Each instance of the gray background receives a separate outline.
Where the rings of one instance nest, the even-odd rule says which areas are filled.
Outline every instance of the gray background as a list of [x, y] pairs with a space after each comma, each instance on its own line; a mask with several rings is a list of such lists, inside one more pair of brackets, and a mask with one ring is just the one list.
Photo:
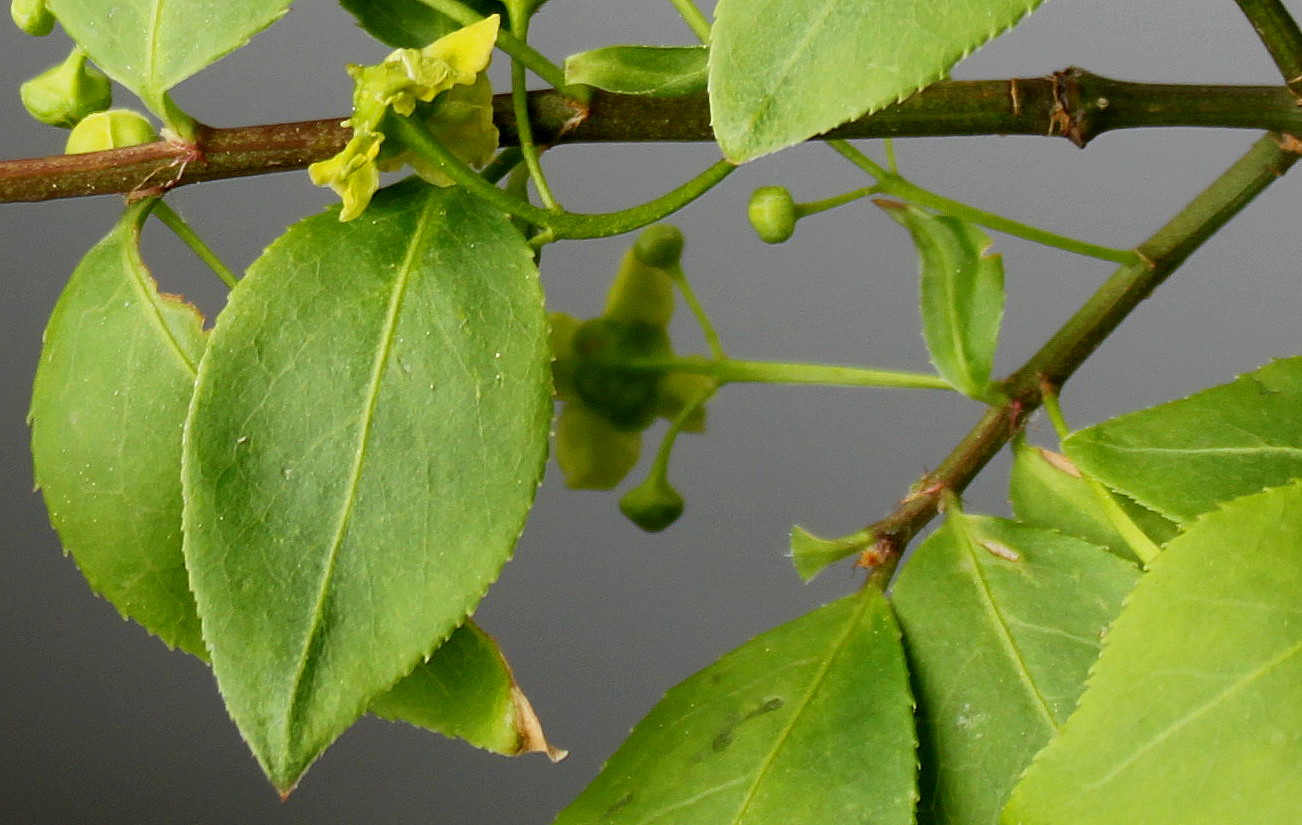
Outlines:
[[[32, 484], [24, 414], [44, 320], [78, 257], [108, 230], [120, 206], [117, 197], [0, 207], [0, 507], [0, 820], [9, 823], [546, 823], [576, 793], [665, 689], [752, 635], [852, 589], [862, 577], [842, 564], [805, 587], [784, 558], [787, 531], [794, 522], [833, 536], [878, 517], [980, 414], [974, 404], [939, 393], [729, 386], [711, 405], [711, 432], [680, 442], [671, 475], [689, 502], [683, 521], [658, 537], [641, 534], [617, 514], [617, 494], [568, 492], [550, 472], [516, 556], [479, 612], [483, 624], [500, 639], [555, 742], [574, 753], [558, 766], [537, 757], [511, 761], [399, 725], [364, 719], [321, 759], [288, 804], [279, 803], [229, 722], [205, 667], [151, 639], [90, 593], [53, 535]], [[917, 330], [913, 255], [902, 230], [863, 202], [805, 222], [783, 248], [761, 245], [744, 222], [744, 199], [755, 186], [782, 182], [807, 201], [864, 184], [853, 170], [824, 147], [806, 146], [749, 165], [676, 219], [689, 234], [685, 265], [732, 355], [925, 369], [927, 360]], [[1063, 396], [1068, 414], [1077, 425], [1185, 394], [1299, 349], [1297, 275], [1299, 188], [1292, 179], [1272, 189], [1178, 273], [1088, 364]], [[998, 138], [899, 141], [897, 149], [904, 173], [953, 197], [1099, 242], [1128, 247], [1140, 240], [1254, 140], [1249, 133], [1168, 130], [1106, 135], [1082, 152], [1060, 139]], [[1277, 83], [1276, 72], [1232, 2], [1206, 0], [1057, 1], [955, 70], [956, 77], [1037, 76], [1072, 64], [1120, 78], [1168, 82]], [[207, 123], [231, 125], [346, 114], [349, 89], [343, 62], [374, 62], [383, 54], [334, 3], [303, 3], [246, 48], [179, 88], [179, 104]], [[285, 224], [330, 201], [300, 173], [185, 187], [170, 200], [237, 270], [246, 266]], [[610, 211], [657, 194], [718, 155], [706, 146], [562, 147], [547, 157], [553, 180], [570, 209]], [[999, 368], [1012, 370], [1110, 272], [1109, 266], [1001, 238], [1011, 292]], [[536, 22], [536, 44], [552, 57], [615, 42], [687, 43], [692, 38], [666, 2], [553, 0]], [[0, 32], [0, 158], [59, 152], [64, 134], [28, 121], [17, 100], [18, 83], [64, 55], [63, 35], [35, 41], [2, 24]], [[595, 315], [625, 240], [559, 244], [545, 251], [544, 277], [553, 309]], [[145, 255], [166, 290], [185, 293], [212, 313], [221, 305], [217, 281], [164, 231], [152, 228]], [[1003, 468], [997, 465], [969, 496], [973, 508], [1004, 512]], [[680, 324], [680, 349], [700, 345], [698, 332]], [[1036, 423], [1036, 438], [1048, 444], [1047, 425]]]

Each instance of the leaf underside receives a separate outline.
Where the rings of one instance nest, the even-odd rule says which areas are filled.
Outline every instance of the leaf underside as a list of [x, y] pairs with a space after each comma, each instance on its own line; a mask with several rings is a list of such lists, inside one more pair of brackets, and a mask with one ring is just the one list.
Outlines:
[[203, 644], [181, 552], [181, 435], [197, 367], [206, 342], [200, 315], [193, 307], [160, 293], [139, 255], [139, 232], [150, 205], [143, 202], [128, 208], [113, 231], [88, 252], [75, 270], [49, 321], [34, 386], [30, 418], [36, 479], [65, 550], [71, 553], [92, 588], [167, 644], [203, 656]]
[[590, 786], [556, 818], [556, 825], [667, 823], [678, 825], [775, 825], [870, 822], [885, 825], [912, 823], [915, 794], [915, 762], [911, 700], [898, 631], [885, 600], [874, 591], [841, 599], [761, 635], [673, 688], [636, 728]]
[[110, 4], [97, 0], [50, 0], [49, 7], [67, 32], [109, 76], [134, 92], [157, 114], [164, 114], [163, 95], [172, 87], [245, 44], [250, 38], [282, 17], [293, 0], [119, 0]]
[[901, 100], [946, 75], [959, 60], [1015, 23], [1040, 3], [1036, 0], [818, 0], [718, 0], [711, 40], [709, 78], [712, 126], [727, 159], [741, 163], [784, 148]]
[[539, 283], [528, 246], [504, 216], [457, 189], [440, 189], [412, 179], [382, 192], [361, 219], [340, 224], [334, 209], [293, 226], [252, 265], [213, 330], [188, 418], [184, 450], [185, 554], [214, 670], [228, 710], [276, 787], [287, 793], [312, 761], [381, 693], [407, 674], [465, 619], [512, 552], [541, 474], [550, 416], [549, 357]]
[[1288, 825], [1297, 821], [1298, 801], [1302, 799], [1302, 707], [1297, 690], [1302, 681], [1302, 615], [1297, 602], [1302, 589], [1302, 483], [1294, 483], [1237, 499], [1191, 522], [1168, 545], [1136, 587], [1111, 630], [1078, 709], [1055, 739], [1037, 758], [1015, 790], [1001, 821], [1007, 825], [1109, 825], [1120, 822], [1179, 825], [1196, 822]]

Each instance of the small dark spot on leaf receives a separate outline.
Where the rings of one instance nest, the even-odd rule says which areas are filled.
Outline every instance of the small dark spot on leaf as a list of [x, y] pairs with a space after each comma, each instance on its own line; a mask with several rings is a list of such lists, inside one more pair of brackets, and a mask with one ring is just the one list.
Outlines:
[[730, 726], [719, 733], [712, 741], [712, 747], [715, 752], [720, 752], [729, 747], [732, 742], [732, 727]]

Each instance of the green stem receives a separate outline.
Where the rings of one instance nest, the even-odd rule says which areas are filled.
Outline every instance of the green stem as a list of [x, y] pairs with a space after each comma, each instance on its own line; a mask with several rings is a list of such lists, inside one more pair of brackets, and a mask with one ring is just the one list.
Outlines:
[[[1143, 566], [1147, 568], [1160, 553], [1160, 548], [1147, 534], [1143, 532], [1125, 512], [1112, 494], [1100, 481], [1082, 474], [1082, 478], [1087, 484], [1108, 520]], [[1071, 431], [1063, 415], [1056, 390], [1050, 384], [1043, 384], [1042, 389], [1042, 401], [1060, 441], [1065, 440]]]
[[[551, 190], [541, 165], [538, 148], [535, 144], [529, 115], [524, 63], [513, 57], [511, 74], [512, 80], [512, 106], [516, 118], [520, 149], [526, 166], [540, 198], [547, 209], [555, 211], [561, 208]], [[511, 31], [523, 42], [527, 42], [529, 17], [519, 3], [509, 3]]]
[[[521, 63], [554, 88], [568, 92], [563, 69], [552, 62], [509, 31], [500, 29], [497, 38], [497, 45], [515, 60]], [[464, 26], [468, 26], [483, 20], [484, 16], [458, 0], [418, 0], [422, 3], [454, 20]]]
[[713, 323], [700, 303], [685, 274], [680, 264], [676, 263], [666, 270], [679, 289], [701, 328], [704, 338], [714, 357], [718, 360], [725, 360], [727, 357]]
[[1237, 0], [1239, 6], [1251, 23], [1276, 64], [1290, 90], [1297, 96], [1302, 97], [1302, 33], [1295, 19], [1280, 0]]
[[877, 191], [900, 198], [912, 204], [955, 217], [1013, 236], [1054, 248], [1119, 264], [1129, 264], [1140, 260], [1135, 251], [1116, 249], [1089, 243], [1021, 223], [997, 214], [982, 210], [927, 190], [884, 168], [843, 140], [832, 140], [827, 143], [845, 158], [878, 181]]
[[500, 151], [486, 167], [480, 172], [480, 176], [490, 183], [497, 183], [522, 162], [522, 153], [519, 147], [509, 147]]
[[233, 289], [238, 283], [238, 278], [219, 258], [188, 224], [167, 204], [160, 197], [151, 212], [194, 252], [218, 277], [229, 288]]
[[832, 209], [882, 191], [878, 185], [854, 190], [821, 200], [796, 204], [796, 213], [798, 217], [803, 217]]
[[835, 365], [739, 360], [726, 358], [710, 359], [687, 357], [666, 357], [662, 358], [639, 358], [619, 362], [618, 366], [633, 371], [676, 372], [707, 375], [716, 379], [720, 384], [739, 383], [802, 384], [854, 387], [898, 388], [953, 390], [940, 376], [922, 373]]
[[1144, 261], [1120, 267], [1029, 361], [1002, 384], [1009, 400], [1003, 407], [990, 409], [937, 467], [914, 484], [914, 491], [891, 515], [864, 528], [875, 537], [874, 558], [887, 558], [882, 567], [894, 568], [911, 539], [936, 515], [941, 494], [948, 489], [960, 493], [1021, 427], [1029, 414], [1042, 403], [1044, 385], [1060, 387], [1128, 315], [1190, 255], [1261, 192], [1288, 171], [1299, 158], [1287, 138], [1271, 133], [1258, 140], [1253, 147], [1138, 249]]
[[711, 25], [707, 19], [692, 0], [670, 0], [682, 18], [692, 30], [702, 43], [708, 43], [711, 31]]
[[718, 161], [690, 180], [655, 200], [629, 209], [603, 214], [586, 214], [551, 211], [534, 206], [490, 184], [463, 164], [433, 136], [425, 125], [413, 119], [393, 116], [389, 121], [394, 132], [405, 145], [431, 160], [438, 162], [444, 171], [467, 190], [511, 214], [516, 215], [544, 229], [548, 240], [605, 237], [621, 234], [646, 226], [676, 211], [703, 194], [726, 177], [735, 167], [725, 161]]
[[717, 392], [718, 386], [710, 389], [683, 406], [669, 423], [661, 442], [658, 448], [648, 475], [653, 477], [658, 475], [662, 478], [667, 478], [668, 466], [674, 443], [695, 412]]

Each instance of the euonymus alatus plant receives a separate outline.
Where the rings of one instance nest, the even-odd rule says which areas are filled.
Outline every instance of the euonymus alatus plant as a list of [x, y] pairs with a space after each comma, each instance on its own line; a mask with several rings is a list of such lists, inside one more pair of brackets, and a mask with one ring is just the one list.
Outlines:
[[[344, 0], [362, 26], [394, 50], [371, 66], [339, 66], [355, 80], [351, 113], [329, 121], [217, 130], [179, 108], [169, 91], [278, 19], [289, 0], [12, 3], [13, 18], [29, 34], [48, 34], [56, 20], [75, 45], [21, 91], [33, 117], [71, 130], [65, 158], [0, 162], [0, 196], [9, 201], [114, 191], [127, 195], [121, 216], [76, 267], [48, 325], [30, 409], [35, 473], [57, 534], [94, 590], [159, 639], [208, 663], [230, 716], [275, 789], [288, 796], [317, 757], [364, 713], [402, 720], [505, 755], [539, 751], [559, 759], [496, 643], [471, 617], [516, 546], [550, 450], [570, 488], [622, 489], [618, 508], [646, 531], [668, 529], [688, 505], [670, 478], [672, 451], [720, 420], [709, 404], [739, 382], [958, 392], [980, 420], [885, 516], [840, 539], [792, 528], [794, 572], [806, 579], [850, 556], [871, 572], [842, 598], [755, 638], [670, 690], [557, 823], [1103, 823], [1292, 822], [1302, 801], [1302, 623], [1302, 356], [1292, 352], [1184, 399], [1073, 431], [1056, 393], [1101, 342], [1194, 251], [1298, 159], [1302, 34], [1281, 2], [1239, 0], [1284, 77], [1277, 88], [1144, 86], [1068, 69], [1035, 81], [944, 81], [954, 63], [1034, 10], [1031, 0], [966, 0], [815, 3], [808, 0], [719, 0], [712, 21], [688, 0], [672, 2], [698, 41], [677, 46], [601, 45], [557, 63], [528, 44], [539, 1]], [[738, 165], [809, 140], [823, 141], [846, 163], [847, 184], [808, 204], [771, 185], [737, 205], [768, 244], [792, 240], [799, 222], [869, 197], [917, 249], [920, 326], [934, 372], [743, 359], [727, 346], [693, 287], [693, 247], [709, 235], [668, 221]], [[874, 160], [853, 138], [1014, 132], [1062, 135], [1083, 146], [1106, 129], [1173, 124], [1254, 128], [1267, 132], [1170, 220], [1132, 248], [1111, 248], [1023, 224], [918, 186], [893, 159]], [[288, 227], [240, 277], [229, 271], [166, 201], [182, 183], [300, 167], [343, 203]], [[547, 179], [544, 149], [559, 142], [714, 139], [721, 158], [656, 199], [602, 214], [571, 212]], [[994, 359], [1005, 314], [1005, 261], [995, 232], [1114, 266], [1097, 290], [1025, 363], [1000, 378]], [[544, 300], [549, 244], [629, 234], [598, 315], [581, 319]], [[141, 228], [156, 216], [231, 288], [210, 326], [191, 306], [156, 289], [140, 250]], [[1011, 451], [1011, 519], [971, 512], [961, 494], [1003, 448]], [[1034, 446], [1024, 425], [1043, 404], [1060, 443]], [[668, 421], [643, 480], [628, 482], [654, 422]], [[671, 337], [677, 305], [700, 329], [703, 352]], [[494, 97], [486, 72], [492, 59], [510, 61], [510, 89]], [[141, 107], [110, 109], [109, 79], [136, 95]], [[383, 187], [381, 174], [407, 166], [416, 174]], [[551, 88], [526, 95], [528, 72]]]

